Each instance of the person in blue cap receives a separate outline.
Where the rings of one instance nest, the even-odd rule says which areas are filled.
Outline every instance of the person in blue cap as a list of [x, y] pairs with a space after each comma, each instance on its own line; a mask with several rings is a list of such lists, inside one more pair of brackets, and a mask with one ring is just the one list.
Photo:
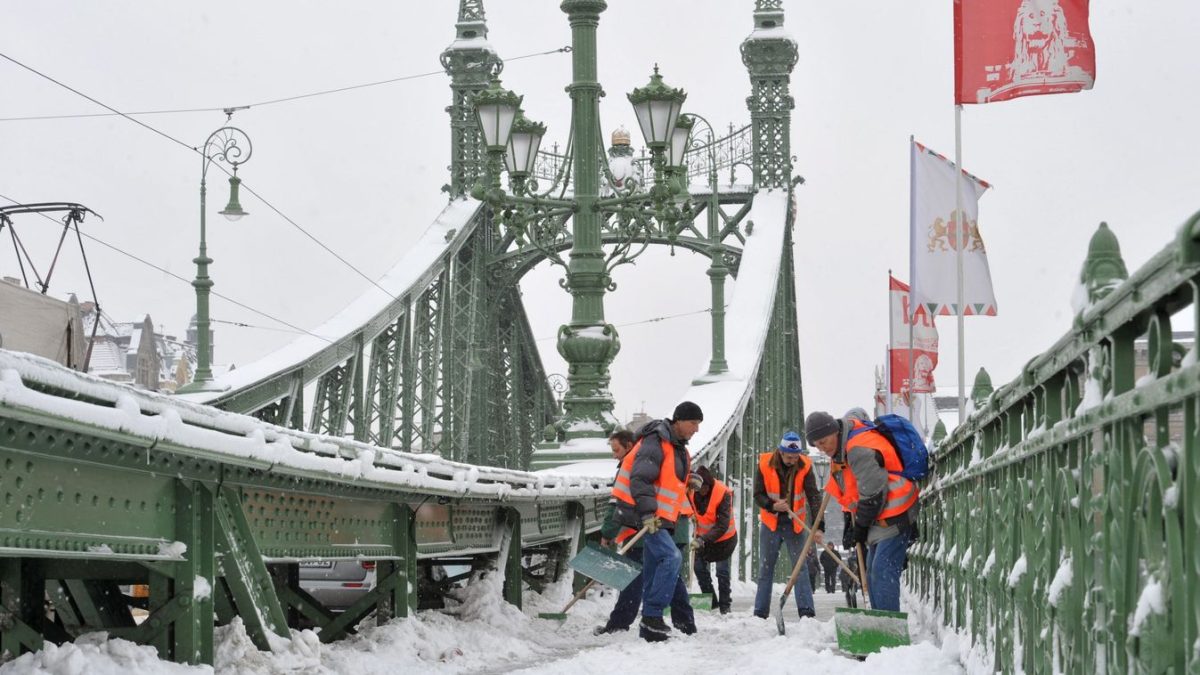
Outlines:
[[[753, 614], [766, 620], [770, 614], [772, 584], [781, 546], [785, 543], [794, 567], [803, 547], [804, 529], [800, 523], [792, 521], [792, 513], [818, 530], [818, 539], [824, 529], [823, 514], [818, 513], [820, 506], [820, 495], [811, 461], [806, 455], [800, 435], [793, 431], [784, 434], [776, 451], [760, 454], [754, 484], [754, 500], [760, 508], [759, 562], [757, 589]], [[794, 586], [795, 605], [801, 618], [815, 616], [812, 589], [808, 574], [800, 574]]]

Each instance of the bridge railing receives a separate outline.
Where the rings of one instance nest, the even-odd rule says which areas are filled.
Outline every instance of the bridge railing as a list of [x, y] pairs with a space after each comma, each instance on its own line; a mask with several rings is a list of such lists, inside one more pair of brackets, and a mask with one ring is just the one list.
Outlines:
[[[10, 657], [95, 630], [156, 646], [164, 658], [192, 663], [212, 663], [213, 625], [241, 616], [253, 641], [263, 650], [301, 619], [320, 627], [322, 642], [346, 635], [372, 611], [380, 622], [409, 612], [445, 591], [429, 572], [433, 559], [478, 567], [495, 564], [505, 575], [505, 598], [519, 605], [522, 579], [538, 584], [556, 578], [585, 533], [598, 528], [610, 492], [606, 480], [544, 475], [464, 464], [271, 425], [255, 418], [123, 386], [71, 371], [34, 356], [0, 350], [0, 585], [0, 653]], [[299, 562], [336, 559], [375, 561], [377, 584], [345, 612], [335, 615], [299, 586]], [[149, 618], [136, 625], [121, 584], [147, 584]], [[43, 603], [50, 597], [53, 619]]]
[[992, 393], [976, 396], [976, 411], [936, 449], [935, 474], [923, 493], [920, 541], [910, 552], [909, 582], [921, 600], [939, 609], [943, 623], [967, 632], [1002, 672], [1195, 672], [1200, 665], [1200, 556], [1200, 367], [1194, 342], [1190, 350], [1175, 341], [1171, 319], [1182, 316], [1194, 327], [1200, 308], [1200, 214], [1186, 223], [1175, 240], [1127, 280], [1115, 238], [1103, 225], [1092, 241], [1078, 298], [1087, 302], [1076, 315], [1074, 328], [1026, 365], [1019, 377]]

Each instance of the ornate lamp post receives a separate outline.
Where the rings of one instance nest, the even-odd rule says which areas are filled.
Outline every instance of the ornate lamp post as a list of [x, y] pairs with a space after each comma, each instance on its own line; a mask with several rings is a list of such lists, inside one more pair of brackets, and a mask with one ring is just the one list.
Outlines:
[[[228, 164], [232, 169], [232, 175], [229, 180], [230, 194], [228, 203], [219, 213], [231, 221], [235, 221], [246, 215], [239, 202], [240, 179], [237, 175], [238, 167], [251, 159], [252, 145], [249, 137], [239, 129], [231, 126], [223, 126], [209, 135], [202, 149], [202, 170], [200, 186], [200, 232], [199, 255], [193, 259], [197, 266], [196, 278], [192, 283], [196, 293], [197, 341], [197, 369], [192, 382], [180, 389], [179, 394], [213, 390], [211, 365], [212, 353], [209, 308], [209, 294], [213, 283], [208, 274], [208, 266], [214, 261], [207, 256], [206, 234], [206, 175], [211, 164], [216, 161]], [[233, 113], [227, 110], [227, 123]]]
[[[563, 399], [564, 415], [556, 424], [559, 440], [606, 436], [616, 426], [608, 367], [621, 347], [616, 329], [604, 319], [604, 293], [615, 288], [610, 275], [616, 266], [633, 261], [645, 248], [632, 245], [655, 238], [674, 242], [680, 229], [692, 221], [685, 176], [680, 182], [672, 165], [681, 165], [687, 138], [676, 147], [675, 136], [686, 93], [665, 84], [656, 66], [648, 84], [628, 94], [651, 154], [655, 182], [647, 191], [637, 186], [618, 189], [602, 159], [598, 103], [603, 91], [597, 79], [596, 31], [600, 15], [607, 7], [605, 0], [563, 0], [560, 6], [572, 29], [573, 82], [566, 88], [572, 100], [571, 158], [554, 184], [573, 182], [573, 194], [552, 195], [555, 185], [541, 193], [531, 174], [545, 126], [525, 119], [520, 107], [523, 98], [503, 89], [497, 80], [473, 98], [477, 117], [488, 154], [485, 175], [472, 191], [472, 195], [489, 203], [506, 235], [520, 247], [533, 246], [567, 271], [563, 286], [573, 297], [571, 321], [559, 328], [557, 348], [568, 364], [568, 389]], [[612, 196], [601, 197], [601, 179], [607, 177], [614, 188]], [[510, 178], [507, 192], [501, 185], [501, 168], [507, 168]], [[557, 253], [569, 243], [569, 262]], [[607, 251], [603, 246], [605, 239], [619, 242]], [[564, 224], [571, 219], [570, 233]]]

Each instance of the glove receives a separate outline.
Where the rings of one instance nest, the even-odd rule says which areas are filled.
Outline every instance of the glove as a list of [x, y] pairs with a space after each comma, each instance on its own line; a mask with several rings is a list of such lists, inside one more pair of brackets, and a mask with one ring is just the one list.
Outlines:
[[656, 516], [651, 516], [643, 519], [643, 526], [647, 534], [653, 534], [660, 530], [661, 524], [661, 520]]
[[857, 544], [861, 544], [865, 546], [868, 538], [870, 526], [856, 525], [853, 531], [854, 541]]
[[696, 536], [691, 542], [690, 546], [693, 551], [697, 551], [701, 549], [706, 543], [702, 538]]

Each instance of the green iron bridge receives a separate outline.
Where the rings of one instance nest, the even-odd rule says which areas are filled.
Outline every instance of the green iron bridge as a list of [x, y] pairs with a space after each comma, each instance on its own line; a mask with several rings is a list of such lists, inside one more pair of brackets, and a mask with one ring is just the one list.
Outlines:
[[[633, 157], [626, 138], [602, 147], [594, 40], [604, 0], [563, 0], [573, 40], [572, 130], [564, 153], [533, 150], [526, 165], [487, 130], [483, 107], [520, 99], [494, 81], [504, 63], [488, 43], [482, 0], [460, 0], [456, 38], [441, 57], [451, 83], [451, 169], [446, 208], [389, 275], [321, 327], [280, 351], [175, 397], [139, 391], [67, 370], [33, 356], [0, 352], [0, 661], [96, 630], [154, 646], [163, 658], [188, 663], [213, 663], [213, 627], [240, 617], [261, 650], [299, 624], [319, 626], [323, 642], [352, 634], [368, 614], [380, 623], [440, 604], [454, 578], [436, 579], [434, 566], [460, 565], [502, 573], [505, 600], [520, 605], [523, 583], [539, 589], [565, 573], [565, 561], [600, 527], [613, 468], [603, 439], [614, 426], [607, 371], [621, 344], [602, 312], [612, 270], [651, 246], [681, 247], [708, 256], [712, 323], [711, 364], [682, 395], [703, 407], [707, 423], [691, 445], [697, 461], [717, 467], [734, 487], [744, 543], [736, 557], [737, 575], [749, 580], [755, 564], [755, 515], [750, 496], [757, 454], [803, 419], [792, 248], [797, 186], [790, 149], [790, 74], [799, 52], [783, 29], [782, 0], [756, 0], [752, 31], [740, 48], [750, 78], [749, 123], [720, 137], [701, 117], [678, 117], [685, 145], [647, 134], [650, 157]], [[1092, 297], [1072, 331], [996, 393], [977, 386], [975, 413], [939, 444], [923, 510], [926, 531], [941, 533], [914, 548], [907, 582], [939, 622], [970, 634], [1003, 671], [1078, 672], [1087, 668], [1185, 673], [1200, 668], [1200, 565], [1191, 554], [1200, 522], [1198, 428], [1200, 376], [1194, 353], [1172, 343], [1171, 316], [1194, 308], [1200, 269], [1200, 231], [1192, 220], [1168, 248], [1128, 280], [1111, 232], [1097, 233], [1082, 276]], [[518, 284], [526, 272], [545, 261], [562, 266], [575, 307], [556, 344], [569, 366], [567, 394], [556, 399], [534, 341]], [[299, 564], [317, 560], [374, 560], [378, 584], [347, 611], [335, 614], [299, 587]], [[629, 96], [634, 105], [683, 103], [658, 77]], [[511, 136], [540, 137], [545, 128], [518, 114]], [[1148, 344], [1150, 375], [1135, 377], [1133, 354]], [[133, 600], [120, 590], [127, 584], [147, 584], [149, 598]], [[149, 617], [135, 623], [130, 605], [141, 605]], [[726, 278], [737, 278], [737, 293], [725, 299]], [[508, 161], [508, 190], [499, 182]]]

